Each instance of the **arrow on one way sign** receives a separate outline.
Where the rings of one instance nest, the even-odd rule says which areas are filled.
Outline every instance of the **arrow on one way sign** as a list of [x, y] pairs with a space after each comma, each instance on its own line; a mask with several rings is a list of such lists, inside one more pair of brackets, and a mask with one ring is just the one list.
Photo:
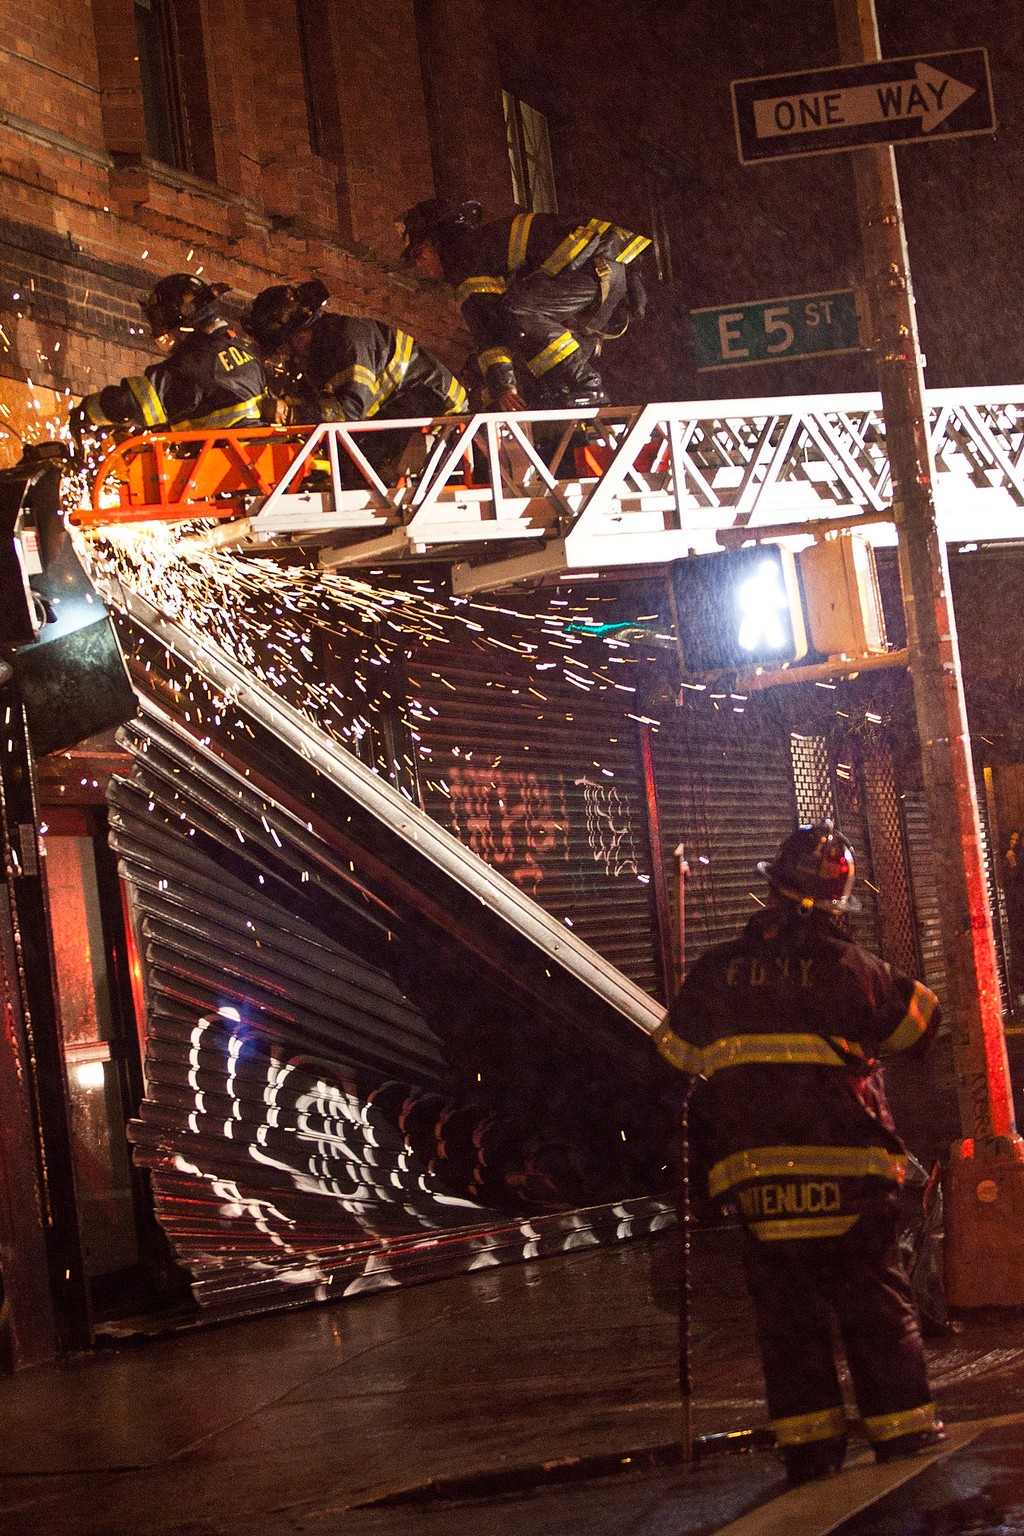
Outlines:
[[954, 54], [939, 54], [733, 82], [732, 91], [741, 161], [748, 163], [758, 160], [850, 149], [869, 143], [917, 141], [941, 128], [941, 137], [993, 131], [995, 126], [985, 49], [973, 49]]
[[922, 62], [917, 62], [915, 77], [794, 97], [788, 96], [758, 100], [754, 104], [755, 127], [759, 138], [867, 123], [884, 123], [894, 119], [921, 117], [923, 132], [930, 132], [975, 93], [975, 87], [960, 82]]

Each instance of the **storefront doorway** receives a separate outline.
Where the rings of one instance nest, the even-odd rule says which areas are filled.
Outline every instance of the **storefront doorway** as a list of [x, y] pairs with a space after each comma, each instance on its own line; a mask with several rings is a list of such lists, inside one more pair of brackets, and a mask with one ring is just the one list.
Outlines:
[[79, 1224], [94, 1327], [157, 1304], [166, 1288], [167, 1267], [144, 1176], [132, 1163], [126, 1124], [137, 1110], [142, 1094], [140, 1048], [131, 986], [129, 946], [115, 859], [107, 844], [105, 808], [101, 805], [44, 806], [41, 817], [55, 966], [67, 1084]]

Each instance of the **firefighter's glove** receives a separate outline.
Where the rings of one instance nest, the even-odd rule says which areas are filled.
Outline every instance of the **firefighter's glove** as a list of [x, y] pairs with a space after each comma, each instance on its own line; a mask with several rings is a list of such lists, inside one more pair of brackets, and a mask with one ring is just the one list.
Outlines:
[[497, 393], [494, 404], [494, 410], [502, 412], [510, 412], [523, 411], [528, 408], [525, 401], [515, 386], [511, 386]]
[[297, 397], [288, 395], [266, 395], [261, 405], [261, 416], [268, 424], [285, 426], [298, 424], [300, 418], [298, 411], [299, 401]]

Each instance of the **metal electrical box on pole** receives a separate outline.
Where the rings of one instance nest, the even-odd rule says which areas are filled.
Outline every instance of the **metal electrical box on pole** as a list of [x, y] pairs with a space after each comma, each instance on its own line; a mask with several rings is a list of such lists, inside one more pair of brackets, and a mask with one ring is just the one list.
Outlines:
[[[1014, 1123], [991, 915], [983, 864], [980, 825], [945, 547], [938, 534], [933, 493], [934, 467], [927, 428], [921, 357], [894, 153], [888, 143], [854, 151], [853, 160], [876, 363], [884, 410], [915, 707], [933, 835], [947, 991], [963, 1138], [953, 1149], [948, 1186], [947, 1281], [951, 1303], [961, 1306], [1024, 1304], [1024, 1145]], [[843, 63], [881, 59], [874, 0], [834, 0]]]

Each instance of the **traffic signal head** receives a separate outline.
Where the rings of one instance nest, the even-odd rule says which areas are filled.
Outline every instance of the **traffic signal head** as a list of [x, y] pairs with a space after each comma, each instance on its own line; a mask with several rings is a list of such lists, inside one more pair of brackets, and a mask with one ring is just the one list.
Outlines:
[[795, 560], [791, 551], [773, 543], [727, 552], [688, 557], [672, 564], [671, 571], [679, 645], [685, 668], [692, 673], [748, 669], [755, 666], [778, 665], [799, 660], [807, 653], [807, 636]]
[[815, 649], [826, 656], [845, 654], [854, 657], [883, 653], [887, 648], [887, 638], [873, 550], [864, 538], [856, 534], [844, 533], [816, 543], [799, 553], [799, 566], [811, 640]]

